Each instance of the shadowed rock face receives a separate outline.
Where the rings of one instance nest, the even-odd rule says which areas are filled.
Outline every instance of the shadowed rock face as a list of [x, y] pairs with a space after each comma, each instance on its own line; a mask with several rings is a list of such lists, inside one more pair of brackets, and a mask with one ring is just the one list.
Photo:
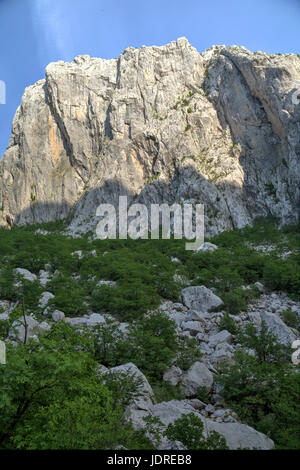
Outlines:
[[45, 79], [26, 89], [21, 104], [15, 115], [9, 146], [0, 162], [0, 225], [23, 224], [65, 218], [72, 210], [71, 233], [94, 229], [97, 220], [95, 213], [99, 202], [115, 202], [120, 194], [127, 194], [142, 203], [201, 202], [205, 203], [207, 235], [249, 223], [256, 216], [272, 213], [286, 223], [297, 219], [298, 193], [298, 164], [300, 149], [300, 106], [293, 98], [300, 81], [300, 59], [295, 55], [269, 55], [262, 52], [252, 53], [241, 47], [214, 46], [200, 55], [184, 37], [163, 47], [128, 48], [116, 59], [108, 60], [79, 56], [71, 63], [58, 62], [47, 65]]

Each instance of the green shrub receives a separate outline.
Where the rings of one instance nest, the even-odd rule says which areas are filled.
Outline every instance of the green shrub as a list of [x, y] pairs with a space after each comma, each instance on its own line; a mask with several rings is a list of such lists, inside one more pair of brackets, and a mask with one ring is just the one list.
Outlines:
[[292, 328], [299, 329], [299, 323], [300, 323], [298, 315], [290, 310], [285, 310], [280, 313], [280, 315], [282, 318], [285, 324]]
[[126, 336], [118, 329], [118, 325], [114, 323], [110, 323], [98, 326], [94, 331], [95, 340], [94, 345], [95, 357], [100, 363], [109, 367], [122, 364], [129, 362], [133, 362], [147, 377], [155, 383], [159, 379], [161, 379], [163, 373], [171, 364], [178, 350], [178, 339], [174, 322], [170, 320], [162, 312], [154, 312], [148, 316], [141, 318], [128, 326], [128, 332]]
[[300, 273], [299, 268], [296, 263], [288, 259], [287, 260], [277, 259], [269, 259], [266, 263], [263, 274], [263, 281], [266, 287], [272, 290], [282, 290], [288, 292], [292, 297], [297, 299], [299, 297], [300, 287]]
[[219, 327], [220, 331], [225, 330], [229, 331], [232, 335], [236, 335], [237, 334], [239, 330], [237, 325], [235, 321], [231, 318], [228, 312], [225, 312], [220, 322]]
[[191, 338], [185, 337], [178, 340], [178, 349], [176, 361], [176, 365], [183, 370], [187, 370], [193, 363], [201, 358], [201, 354], [196, 338]]
[[52, 278], [47, 287], [55, 296], [53, 299], [49, 301], [49, 305], [53, 305], [56, 309], [61, 310], [68, 316], [81, 316], [87, 313], [88, 309], [87, 303], [87, 299], [85, 297], [86, 292], [81, 282], [77, 281], [70, 276], [60, 274]]
[[183, 416], [174, 422], [174, 424], [169, 424], [166, 431], [166, 437], [172, 441], [178, 441], [182, 442], [184, 446], [190, 450], [209, 450], [226, 449], [228, 448], [225, 440], [221, 435], [214, 431], [208, 433], [208, 437], [204, 437], [203, 433], [204, 429], [204, 426], [201, 419], [191, 413]]
[[228, 312], [234, 315], [238, 314], [241, 310], [246, 310], [247, 306], [247, 303], [242, 289], [235, 289], [231, 292], [227, 292], [223, 295], [224, 309]]

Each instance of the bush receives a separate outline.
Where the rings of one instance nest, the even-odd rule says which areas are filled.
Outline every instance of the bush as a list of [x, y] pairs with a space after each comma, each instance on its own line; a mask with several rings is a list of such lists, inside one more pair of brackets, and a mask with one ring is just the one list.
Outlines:
[[178, 342], [175, 323], [169, 319], [166, 315], [160, 312], [155, 312], [129, 326], [129, 334], [131, 346], [130, 359], [134, 364], [144, 372], [146, 376], [155, 381], [162, 378], [162, 373], [171, 365], [172, 361], [175, 356], [178, 349]]
[[231, 292], [226, 292], [223, 296], [222, 298], [224, 303], [224, 309], [228, 312], [234, 315], [238, 314], [240, 311], [248, 309], [247, 308], [247, 301], [246, 303], [244, 292], [240, 289], [235, 289]]
[[299, 323], [300, 323], [298, 315], [290, 310], [285, 310], [280, 313], [280, 315], [285, 324], [292, 328], [299, 329]]
[[55, 296], [51, 301], [50, 299], [49, 305], [53, 305], [56, 309], [61, 310], [68, 316], [82, 316], [87, 313], [88, 309], [87, 302], [85, 298], [85, 290], [81, 283], [76, 281], [70, 276], [60, 274], [52, 278], [47, 287]]
[[263, 281], [267, 288], [274, 290], [282, 290], [288, 292], [292, 298], [298, 299], [300, 290], [300, 273], [299, 268], [296, 263], [289, 260], [275, 259], [270, 258], [265, 266], [263, 274]]
[[128, 362], [132, 362], [151, 380], [155, 383], [162, 378], [162, 374], [171, 363], [177, 352], [179, 346], [174, 322], [169, 320], [167, 316], [160, 312], [155, 312], [129, 325], [126, 336], [118, 329], [118, 325], [113, 323], [99, 326], [94, 330], [95, 334], [95, 358], [102, 364], [110, 367], [123, 364]]
[[220, 331], [225, 330], [229, 331], [232, 335], [237, 335], [238, 331], [239, 331], [238, 327], [236, 323], [230, 316], [228, 312], [225, 312], [220, 322], [219, 327]]
[[201, 353], [196, 338], [191, 338], [186, 337], [178, 339], [178, 350], [176, 360], [176, 365], [183, 370], [188, 370], [194, 362], [200, 359], [202, 355]]
[[172, 424], [169, 424], [165, 433], [167, 438], [173, 441], [178, 441], [182, 442], [184, 446], [190, 450], [213, 450], [228, 449], [225, 439], [221, 435], [214, 431], [210, 432], [206, 438], [203, 434], [204, 426], [201, 419], [196, 416], [192, 413], [184, 415]]

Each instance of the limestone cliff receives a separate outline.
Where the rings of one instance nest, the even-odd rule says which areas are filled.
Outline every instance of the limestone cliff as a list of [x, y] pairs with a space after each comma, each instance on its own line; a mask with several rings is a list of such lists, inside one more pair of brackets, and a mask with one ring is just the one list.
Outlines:
[[183, 37], [165, 46], [157, 47], [127, 48], [118, 59], [106, 60], [84, 56], [77, 56], [72, 63], [56, 62], [46, 67], [46, 78], [27, 88], [14, 118], [9, 146], [0, 162], [0, 225], [40, 222], [70, 216], [70, 229], [73, 233], [92, 229], [96, 222], [96, 208], [100, 202], [114, 202], [120, 194], [127, 194], [139, 202], [205, 202], [207, 234], [246, 224], [258, 215], [274, 214], [286, 223], [297, 219], [300, 140], [300, 105], [295, 92], [300, 88], [300, 57], [295, 55], [271, 55], [261, 52], [252, 53], [242, 47], [213, 46], [201, 54]]

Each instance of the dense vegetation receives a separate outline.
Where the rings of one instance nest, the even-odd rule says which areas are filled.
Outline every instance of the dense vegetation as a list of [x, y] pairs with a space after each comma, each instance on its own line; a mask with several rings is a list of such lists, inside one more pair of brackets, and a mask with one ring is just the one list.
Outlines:
[[[219, 376], [225, 403], [235, 411], [241, 420], [270, 436], [279, 448], [299, 448], [299, 375], [291, 365], [289, 352], [280, 347], [268, 331], [240, 331], [230, 314], [237, 315], [247, 308], [248, 303], [260, 295], [253, 284], [258, 280], [271, 290], [283, 290], [293, 299], [298, 299], [300, 283], [299, 260], [299, 231], [295, 225], [278, 229], [275, 220], [257, 220], [254, 226], [223, 233], [209, 240], [220, 247], [216, 252], [194, 253], [185, 250], [185, 240], [92, 240], [90, 234], [76, 240], [62, 234], [63, 223], [52, 223], [0, 231], [0, 300], [19, 302], [7, 321], [0, 321], [0, 339], [5, 339], [14, 320], [22, 315], [22, 298], [26, 313], [34, 313], [39, 320], [44, 319], [39, 303], [40, 294], [46, 290], [38, 281], [31, 282], [20, 278], [17, 287], [13, 270], [19, 266], [37, 274], [46, 266], [52, 277], [46, 289], [54, 294], [51, 307], [61, 310], [69, 317], [82, 316], [90, 310], [112, 314], [112, 320], [105, 326], [98, 326], [92, 335], [88, 330], [79, 335], [65, 323], [57, 323], [37, 341], [7, 347], [8, 363], [0, 369], [0, 448], [40, 449], [111, 448], [121, 445], [127, 448], [150, 448], [155, 446], [144, 433], [136, 433], [124, 417], [124, 410], [135, 393], [136, 384], [126, 376], [104, 381], [97, 373], [97, 364], [112, 367], [131, 361], [145, 374], [152, 386], [158, 401], [182, 398], [180, 389], [162, 382], [162, 374], [175, 358], [178, 366], [185, 370], [201, 356], [195, 340], [181, 339], [177, 336], [174, 323], [157, 309], [163, 298], [178, 302], [181, 289], [187, 285], [204, 285], [212, 289], [223, 299], [227, 313], [223, 316], [220, 328], [229, 330], [244, 347], [236, 355], [234, 364], [227, 365]], [[211, 435], [207, 441], [203, 437], [201, 424], [191, 417], [185, 417], [167, 429], [167, 436], [175, 438], [181, 436], [188, 448], [225, 448], [221, 436]], [[295, 328], [299, 326], [297, 315], [287, 310], [281, 314], [286, 323]], [[115, 320], [129, 322], [127, 336], [118, 329]], [[272, 245], [272, 250], [264, 252], [255, 250], [254, 245]], [[100, 280], [116, 281], [116, 286], [99, 284]], [[144, 315], [150, 310], [155, 312], [150, 316]], [[255, 351], [255, 356], [249, 354], [249, 348]], [[40, 230], [47, 230], [49, 234], [41, 234]], [[82, 257], [73, 252], [82, 251]], [[242, 289], [249, 284], [251, 289]]]
[[[255, 289], [244, 290], [240, 287], [261, 280], [269, 289], [287, 291], [292, 298], [296, 298], [300, 290], [299, 253], [297, 249], [299, 242], [299, 233], [296, 226], [285, 227], [279, 231], [275, 222], [260, 220], [253, 226], [222, 233], [210, 240], [220, 248], [215, 252], [196, 253], [185, 251], [185, 240], [92, 240], [87, 236], [76, 240], [60, 234], [58, 230], [62, 228], [59, 223], [43, 224], [10, 230], [0, 230], [0, 298], [15, 300], [20, 296], [24, 296], [27, 307], [39, 314], [37, 303], [41, 290], [39, 283], [24, 283], [24, 292], [17, 292], [13, 285], [13, 269], [19, 267], [25, 268], [36, 274], [48, 264], [54, 277], [46, 288], [55, 294], [54, 307], [71, 316], [79, 316], [87, 312], [88, 308], [113, 314], [124, 320], [131, 320], [139, 318], [150, 309], [156, 309], [162, 298], [177, 301], [184, 279], [191, 280], [192, 285], [204, 285], [208, 287], [215, 287], [230, 313], [237, 313], [246, 308], [248, 302], [258, 294]], [[274, 250], [268, 253], [255, 251], [250, 244], [274, 243]], [[106, 285], [97, 285], [100, 279], [117, 281], [117, 288]], [[36, 233], [37, 228], [54, 232], [48, 235]], [[284, 259], [278, 255], [289, 250], [293, 252]], [[71, 254], [79, 250], [85, 254], [81, 257]], [[171, 257], [176, 257], [180, 263], [173, 262]], [[97, 256], [92, 255], [95, 249]]]
[[[245, 347], [240, 351], [236, 352], [233, 365], [225, 365], [217, 379], [223, 387], [222, 394], [227, 404], [231, 409], [235, 410], [240, 418], [256, 429], [271, 437], [277, 445], [277, 448], [294, 449], [299, 449], [300, 439], [300, 402], [299, 398], [300, 386], [300, 372], [293, 367], [290, 359], [291, 351], [276, 341], [276, 337], [269, 332], [264, 323], [258, 332], [253, 325], [249, 325], [244, 331], [239, 332], [238, 339]], [[255, 351], [256, 355], [249, 354], [249, 349]]]

